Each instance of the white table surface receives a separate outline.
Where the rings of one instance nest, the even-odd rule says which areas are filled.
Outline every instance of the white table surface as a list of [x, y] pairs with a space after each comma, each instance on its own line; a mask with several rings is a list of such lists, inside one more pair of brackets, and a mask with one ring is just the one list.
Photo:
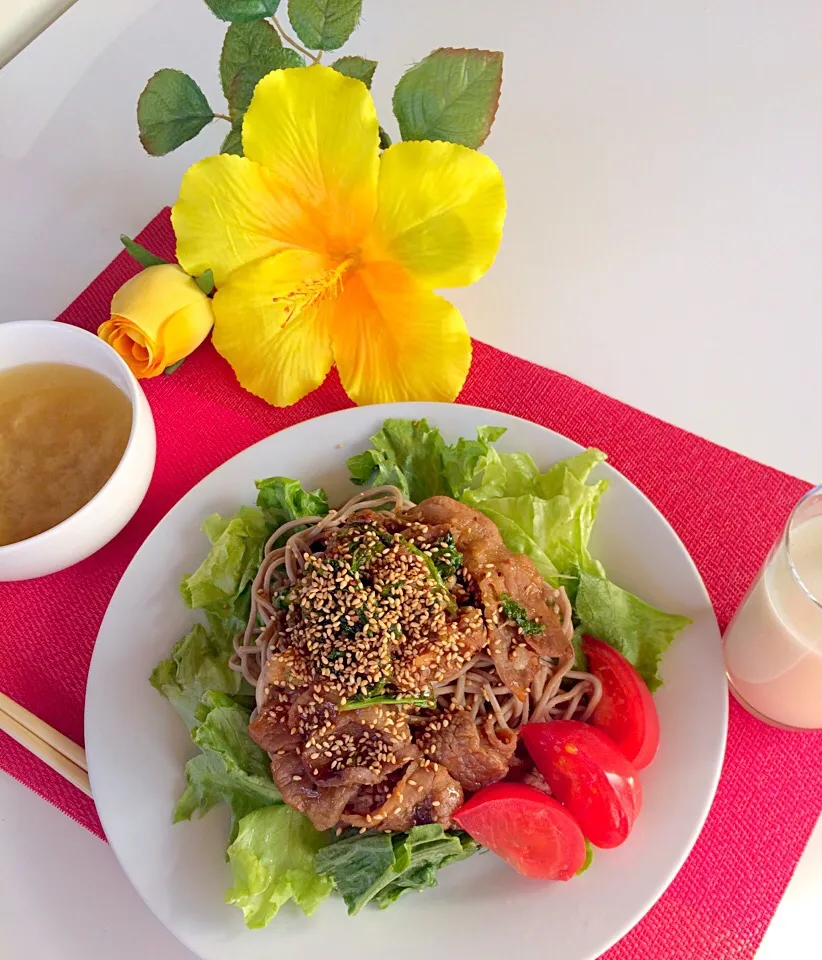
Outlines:
[[[570, 374], [680, 426], [809, 480], [822, 479], [822, 449], [812, 429], [821, 404], [822, 300], [822, 6], [815, 0], [666, 1], [510, 0], [506, 6], [490, 0], [365, 0], [366, 19], [348, 50], [380, 59], [374, 94], [386, 127], [392, 87], [404, 67], [439, 45], [503, 48], [507, 56], [500, 114], [487, 147], [506, 173], [510, 201], [506, 235], [497, 265], [483, 282], [454, 296], [477, 337]], [[54, 317], [117, 253], [119, 232], [135, 233], [162, 206], [173, 201], [181, 173], [190, 162], [215, 150], [224, 131], [216, 126], [165, 160], [147, 158], [136, 140], [135, 99], [148, 76], [162, 66], [182, 67], [198, 79], [215, 106], [220, 102], [216, 65], [223, 27], [195, 0], [80, 0], [0, 72], [0, 320]], [[0, 774], [0, 956], [64, 960], [192, 958], [150, 915], [121, 873], [109, 848], [16, 782]], [[822, 932], [822, 830], [818, 827], [760, 949], [759, 960], [818, 958]], [[11, 0], [4, 0], [0, 22], [0, 63], [10, 54]], [[44, 23], [66, 0], [35, 0]]]

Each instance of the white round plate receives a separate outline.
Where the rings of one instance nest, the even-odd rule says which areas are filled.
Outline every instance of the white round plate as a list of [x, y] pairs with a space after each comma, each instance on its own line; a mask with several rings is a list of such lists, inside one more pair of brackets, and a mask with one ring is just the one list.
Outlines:
[[631, 483], [606, 465], [597, 469], [611, 480], [596, 525], [593, 548], [613, 580], [661, 608], [690, 616], [694, 622], [678, 638], [662, 662], [665, 684], [656, 696], [661, 724], [661, 745], [654, 763], [643, 772], [644, 808], [629, 841], [614, 851], [596, 851], [592, 868], [569, 883], [544, 883], [523, 879], [490, 854], [443, 869], [438, 888], [406, 897], [386, 911], [368, 909], [349, 919], [341, 899], [332, 897], [309, 919], [288, 904], [265, 931], [247, 931], [239, 909], [223, 904], [231, 874], [224, 858], [228, 821], [222, 808], [199, 820], [172, 826], [171, 813], [184, 786], [183, 767], [195, 750], [175, 710], [148, 684], [149, 672], [191, 626], [192, 617], [177, 593], [180, 578], [198, 566], [208, 547], [199, 525], [210, 512], [230, 513], [255, 499], [254, 479], [274, 475], [298, 477], [307, 487], [325, 486], [333, 503], [343, 502], [353, 491], [346, 476], [345, 458], [363, 449], [386, 417], [426, 417], [450, 439], [473, 436], [479, 424], [507, 426], [500, 449], [528, 451], [542, 467], [580, 450], [575, 442], [529, 422], [482, 408], [440, 404], [400, 404], [349, 409], [294, 426], [260, 442], [229, 460], [189, 492], [166, 516], [143, 544], [120, 581], [101, 627], [90, 670], [85, 713], [86, 748], [94, 797], [107, 837], [126, 874], [148, 906], [173, 934], [204, 960], [269, 960], [273, 957], [313, 957], [332, 951], [337, 960], [418, 960], [419, 956], [543, 955], [547, 945], [564, 960], [592, 960], [627, 932], [654, 904], [682, 865], [706, 818], [716, 788], [724, 752], [727, 721], [727, 695], [718, 628], [704, 585], [684, 546], [659, 512]]

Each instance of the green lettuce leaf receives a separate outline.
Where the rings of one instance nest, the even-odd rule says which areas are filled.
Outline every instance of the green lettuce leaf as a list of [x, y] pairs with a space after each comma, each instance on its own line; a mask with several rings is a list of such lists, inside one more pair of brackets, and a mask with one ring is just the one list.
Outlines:
[[229, 658], [233, 652], [233, 637], [236, 630], [236, 623], [230, 619], [224, 621], [215, 620], [209, 629], [196, 623], [191, 631], [175, 644], [169, 657], [159, 663], [150, 676], [150, 682], [163, 696], [167, 697], [180, 714], [187, 726], [192, 729], [197, 723], [195, 713], [202, 697], [209, 690], [219, 691], [229, 695], [240, 694], [245, 685], [239, 673], [230, 669], [228, 665]]
[[317, 872], [329, 878], [346, 903], [349, 915], [356, 915], [362, 907], [373, 899], [377, 892], [396, 878], [394, 867], [396, 859], [391, 836], [385, 832], [358, 836], [350, 836], [326, 847], [318, 854], [315, 865]]
[[427, 497], [448, 492], [443, 471], [443, 453], [445, 443], [438, 429], [430, 426], [426, 420], [386, 419], [380, 431], [371, 437], [372, 448], [348, 459], [347, 463], [353, 483], [370, 487], [390, 484], [398, 487], [409, 498], [417, 502]]
[[231, 809], [232, 819], [230, 842], [236, 837], [239, 821], [249, 813], [260, 808], [282, 803], [282, 798], [272, 779], [268, 757], [253, 741], [248, 734], [250, 711], [225, 694], [210, 690], [202, 699], [195, 714], [199, 724], [192, 732], [192, 739], [202, 752], [186, 764], [185, 773], [187, 788], [179, 800], [173, 816], [173, 822], [190, 819], [195, 813], [203, 815], [217, 803], [226, 803]]
[[491, 427], [479, 427], [476, 440], [461, 439], [454, 445], [446, 444], [439, 430], [425, 420], [387, 419], [380, 431], [371, 437], [372, 448], [350, 458], [347, 462], [353, 483], [370, 487], [388, 484], [396, 486], [410, 499], [417, 502], [431, 496], [442, 494], [456, 498], [476, 480], [491, 449], [491, 443], [505, 433], [505, 428]]
[[496, 523], [508, 548], [531, 556], [545, 579], [555, 584], [563, 581], [573, 600], [576, 574], [579, 569], [602, 576], [603, 568], [590, 554], [588, 546], [600, 500], [608, 485], [608, 480], [587, 483], [591, 471], [605, 459], [605, 454], [593, 448], [556, 463], [546, 473], [541, 473], [527, 454], [500, 454], [495, 450], [489, 451], [480, 485], [465, 492], [462, 499], [483, 512]]
[[455, 445], [446, 445], [443, 451], [443, 469], [445, 484], [450, 496], [458, 499], [470, 488], [475, 485], [486, 469], [490, 458], [498, 455], [492, 444], [506, 432], [505, 427], [481, 426], [477, 429], [477, 439], [460, 438]]
[[316, 871], [332, 879], [335, 887], [343, 897], [350, 915], [355, 915], [373, 899], [381, 909], [388, 907], [406, 892], [436, 886], [438, 869], [474, 854], [480, 847], [464, 833], [444, 831], [440, 824], [413, 827], [408, 833], [353, 835], [327, 846], [316, 857]]
[[658, 669], [660, 660], [678, 632], [692, 622], [689, 618], [660, 611], [604, 578], [581, 571], [575, 609], [582, 632], [608, 643], [623, 654], [636, 668], [652, 692], [662, 684]]
[[240, 822], [237, 836], [227, 850], [233, 876], [233, 886], [226, 892], [226, 902], [242, 908], [247, 927], [254, 929], [265, 927], [275, 916], [284, 903], [291, 899], [309, 916], [330, 893], [333, 885], [330, 877], [319, 875], [315, 868], [315, 857], [329, 841], [329, 834], [316, 831], [307, 817], [285, 805], [277, 805], [257, 810], [245, 816]]
[[257, 506], [262, 510], [266, 520], [273, 530], [289, 520], [311, 516], [325, 516], [329, 509], [327, 493], [321, 488], [307, 492], [299, 481], [284, 477], [272, 477], [267, 479], [255, 481], [258, 491]]
[[466, 858], [477, 852], [481, 848], [467, 834], [460, 832], [444, 832], [438, 823], [413, 828], [399, 847], [395, 869], [399, 871], [397, 879], [377, 892], [374, 899], [380, 909], [385, 909], [405, 893], [437, 886], [436, 875], [441, 868]]
[[208, 554], [198, 569], [192, 574], [185, 576], [179, 586], [184, 601], [191, 608], [205, 610], [213, 621], [231, 618], [242, 620], [248, 611], [248, 586], [256, 574], [268, 529], [263, 513], [259, 508], [243, 506], [233, 517], [225, 517], [215, 514], [207, 517], [202, 526], [212, 545]]

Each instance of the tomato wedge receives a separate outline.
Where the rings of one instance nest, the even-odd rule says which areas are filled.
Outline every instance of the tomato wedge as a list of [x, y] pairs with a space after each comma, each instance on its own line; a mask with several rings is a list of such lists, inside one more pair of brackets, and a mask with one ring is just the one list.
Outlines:
[[593, 637], [585, 636], [583, 640], [583, 650], [588, 659], [589, 669], [602, 683], [602, 696], [590, 719], [591, 723], [609, 736], [637, 769], [643, 769], [654, 759], [659, 743], [659, 719], [651, 692], [633, 665], [613, 647]]
[[560, 803], [541, 791], [521, 783], [495, 783], [481, 789], [458, 810], [453, 819], [473, 838], [499, 856], [523, 876], [538, 879], [568, 881], [581, 870], [586, 860], [586, 846], [582, 831], [571, 815]]
[[597, 847], [608, 848], [620, 845], [628, 836], [641, 808], [641, 788], [634, 766], [605, 734], [583, 722], [571, 719], [524, 725], [520, 734], [531, 757], [549, 785], [554, 796], [564, 804], [582, 829], [583, 834]]

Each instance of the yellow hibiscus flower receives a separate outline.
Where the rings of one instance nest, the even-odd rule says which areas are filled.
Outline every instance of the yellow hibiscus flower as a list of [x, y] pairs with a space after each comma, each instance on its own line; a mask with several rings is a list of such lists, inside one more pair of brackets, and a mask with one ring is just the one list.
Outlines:
[[205, 159], [187, 170], [172, 214], [179, 263], [191, 276], [212, 269], [218, 289], [213, 302], [215, 347], [230, 363], [243, 387], [278, 407], [292, 404], [320, 385], [335, 362], [346, 393], [358, 404], [406, 400], [454, 400], [466, 379], [471, 359], [471, 341], [462, 317], [452, 304], [432, 292], [434, 288], [468, 285], [481, 277], [493, 262], [500, 242], [505, 212], [504, 182], [493, 160], [467, 147], [445, 142], [401, 142], [379, 154], [377, 114], [365, 85], [323, 66], [273, 71], [259, 82], [244, 120], [242, 135], [245, 157], [222, 155]]

